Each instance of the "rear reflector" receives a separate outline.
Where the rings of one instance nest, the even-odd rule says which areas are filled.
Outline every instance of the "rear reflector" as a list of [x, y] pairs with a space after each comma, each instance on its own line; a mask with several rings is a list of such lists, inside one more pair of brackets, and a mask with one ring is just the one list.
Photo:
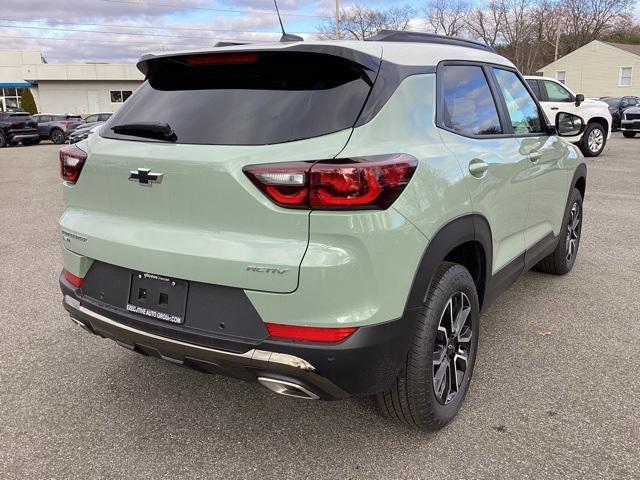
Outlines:
[[333, 328], [313, 327], [286, 325], [282, 324], [266, 323], [267, 330], [272, 338], [301, 341], [334, 343], [344, 340], [356, 331], [358, 327], [347, 327]]
[[224, 53], [204, 55], [192, 55], [185, 58], [186, 63], [193, 66], [220, 65], [240, 65], [253, 64], [257, 62], [259, 58], [258, 52], [248, 52], [246, 53]]
[[393, 154], [329, 160], [314, 162], [299, 162], [246, 166], [244, 172], [260, 190], [276, 204], [289, 208], [305, 208], [331, 210], [386, 209], [397, 199], [411, 179], [418, 163], [415, 157], [405, 154]]
[[86, 152], [85, 152], [75, 145], [69, 145], [62, 148], [59, 153], [60, 161], [60, 172], [62, 179], [70, 183], [76, 183], [80, 175], [87, 156]]
[[67, 281], [73, 285], [78, 288], [82, 287], [84, 280], [84, 279], [77, 276], [76, 276], [65, 269], [64, 272], [64, 276]]

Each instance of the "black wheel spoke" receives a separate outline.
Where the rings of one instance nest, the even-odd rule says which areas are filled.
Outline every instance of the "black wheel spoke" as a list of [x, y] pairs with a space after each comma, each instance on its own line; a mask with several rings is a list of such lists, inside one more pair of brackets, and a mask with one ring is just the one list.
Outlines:
[[448, 380], [447, 375], [448, 370], [450, 370], [449, 365], [449, 360], [447, 357], [446, 361], [442, 362], [436, 371], [433, 379], [434, 389], [436, 395], [439, 399], [443, 398], [445, 388]]
[[434, 392], [439, 402], [446, 405], [453, 400], [459, 392], [467, 370], [468, 360], [471, 350], [471, 342], [473, 335], [471, 320], [471, 304], [466, 294], [458, 291], [449, 298], [442, 312], [436, 336], [433, 354], [433, 382]]

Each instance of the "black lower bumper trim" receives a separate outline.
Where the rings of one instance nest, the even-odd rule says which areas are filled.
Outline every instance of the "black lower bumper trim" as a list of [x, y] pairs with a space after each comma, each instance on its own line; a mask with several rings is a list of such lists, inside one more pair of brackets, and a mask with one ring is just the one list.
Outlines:
[[[61, 276], [60, 283], [65, 300], [64, 305], [74, 319], [91, 332], [113, 340], [125, 347], [147, 355], [152, 355], [208, 373], [217, 373], [252, 381], [264, 376], [298, 384], [320, 397], [328, 400], [369, 395], [386, 390], [396, 378], [405, 361], [420, 312], [419, 308], [406, 310], [401, 319], [359, 328], [355, 333], [342, 342], [332, 344], [276, 340], [268, 337], [264, 339], [230, 339], [209, 331], [206, 335], [196, 335], [180, 325], [169, 328], [162, 322], [142, 320], [125, 311], [106, 306], [83, 294], [83, 290], [75, 288]], [[291, 366], [290, 359], [298, 359], [298, 363]], [[229, 317], [228, 321], [233, 322], [235, 318]]]

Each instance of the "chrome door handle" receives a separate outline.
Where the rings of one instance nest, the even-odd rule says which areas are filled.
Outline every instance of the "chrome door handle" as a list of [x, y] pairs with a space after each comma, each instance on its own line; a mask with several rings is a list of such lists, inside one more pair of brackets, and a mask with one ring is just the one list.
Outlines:
[[479, 159], [472, 159], [469, 164], [468, 168], [471, 175], [477, 178], [482, 178], [485, 174], [488, 169], [489, 165], [485, 162]]
[[542, 153], [538, 152], [530, 152], [529, 155], [530, 161], [534, 163], [537, 163], [540, 158], [542, 157]]

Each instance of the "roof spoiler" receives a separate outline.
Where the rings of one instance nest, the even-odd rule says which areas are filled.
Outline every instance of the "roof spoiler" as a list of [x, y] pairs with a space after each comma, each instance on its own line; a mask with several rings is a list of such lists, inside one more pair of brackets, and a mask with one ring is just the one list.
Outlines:
[[227, 45], [223, 48], [213, 48], [208, 50], [190, 51], [155, 54], [146, 54], [141, 56], [136, 65], [139, 70], [147, 77], [150, 72], [150, 68], [151, 64], [157, 61], [172, 59], [172, 58], [179, 59], [186, 56], [199, 55], [209, 55], [219, 53], [271, 52], [276, 53], [280, 52], [315, 53], [335, 56], [340, 57], [358, 64], [365, 68], [368, 71], [373, 73], [372, 77], [374, 78], [378, 71], [381, 61], [380, 56], [346, 47], [336, 45], [318, 44], [290, 43], [275, 43], [275, 44], [237, 44]]

